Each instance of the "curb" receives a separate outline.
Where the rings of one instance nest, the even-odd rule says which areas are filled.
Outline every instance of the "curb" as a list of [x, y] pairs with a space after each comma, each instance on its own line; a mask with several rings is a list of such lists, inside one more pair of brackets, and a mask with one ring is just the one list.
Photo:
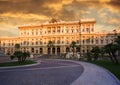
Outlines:
[[36, 64], [25, 65], [19, 66], [14, 66], [4, 67], [0, 67], [0, 69], [4, 69], [11, 68], [15, 68], [26, 67], [38, 65], [42, 62], [39, 60], [39, 62], [38, 60]]

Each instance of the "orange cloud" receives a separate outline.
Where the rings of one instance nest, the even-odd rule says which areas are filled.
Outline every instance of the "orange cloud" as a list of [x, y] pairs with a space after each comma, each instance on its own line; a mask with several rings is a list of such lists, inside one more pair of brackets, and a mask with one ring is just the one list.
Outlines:
[[48, 20], [50, 18], [44, 15], [42, 15], [38, 14], [40, 15], [36, 14], [30, 14], [16, 13], [4, 13], [0, 15], [0, 17], [8, 17], [17, 18], [30, 19], [35, 19], [44, 20]]
[[111, 0], [99, 0], [100, 4], [101, 3], [111, 2]]
[[71, 4], [73, 1], [74, 0], [62, 0], [62, 4]]

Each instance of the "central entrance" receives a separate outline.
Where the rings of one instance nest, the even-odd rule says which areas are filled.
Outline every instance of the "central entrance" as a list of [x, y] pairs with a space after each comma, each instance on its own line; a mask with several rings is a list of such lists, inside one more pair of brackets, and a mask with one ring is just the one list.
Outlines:
[[49, 47], [48, 50], [48, 54], [50, 54], [51, 49]]
[[55, 54], [55, 48], [52, 48], [52, 54]]
[[60, 55], [60, 47], [57, 47], [57, 55]]

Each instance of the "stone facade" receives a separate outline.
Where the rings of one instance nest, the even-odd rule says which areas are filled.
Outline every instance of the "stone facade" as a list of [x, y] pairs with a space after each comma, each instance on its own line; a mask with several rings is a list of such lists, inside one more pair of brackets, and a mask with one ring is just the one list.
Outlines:
[[[97, 46], [101, 47], [109, 43], [114, 42], [115, 34], [118, 32], [114, 31], [112, 32], [108, 32], [96, 33], [95, 30], [95, 23], [96, 23], [95, 19], [82, 19], [79, 21], [74, 21], [68, 22], [60, 21], [62, 22], [48, 23], [42, 24], [35, 26], [22, 26], [18, 27], [19, 29], [19, 37], [1, 37], [0, 40], [0, 44], [1, 48], [5, 55], [6, 54], [13, 54], [15, 49], [14, 47], [16, 43], [19, 43], [21, 47], [21, 51], [28, 51], [33, 54], [49, 54], [47, 53], [54, 54], [58, 54], [65, 53], [71, 51], [70, 47], [69, 46], [72, 41], [74, 41], [77, 43], [77, 47], [76, 47], [75, 51], [79, 52], [82, 54], [87, 52], [91, 50], [93, 48], [91, 47]], [[52, 41], [54, 45], [54, 47], [52, 48], [48, 48], [47, 45], [49, 41]]]

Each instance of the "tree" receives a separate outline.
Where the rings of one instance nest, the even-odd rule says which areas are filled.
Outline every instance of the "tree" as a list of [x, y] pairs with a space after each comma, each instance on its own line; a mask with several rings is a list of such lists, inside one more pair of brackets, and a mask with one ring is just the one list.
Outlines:
[[19, 51], [20, 49], [20, 44], [16, 43], [18, 44], [15, 44], [14, 49], [15, 47], [15, 51]]
[[117, 36], [117, 38], [115, 38], [115, 42], [120, 45], [120, 36]]
[[16, 51], [15, 51], [13, 55], [12, 54], [11, 59], [17, 58], [19, 63], [21, 63], [25, 61], [27, 57], [30, 57], [30, 53], [28, 52]]
[[73, 58], [74, 56], [74, 51], [76, 46], [76, 42], [74, 41], [72, 41], [70, 45], [70, 47], [72, 48], [73, 54]]
[[92, 61], [92, 56], [93, 56], [91, 52], [87, 52], [86, 54], [85, 52], [85, 56], [87, 59], [87, 61]]
[[115, 42], [118, 46], [118, 57], [120, 53], [120, 36], [117, 36], [117, 38], [115, 38]]
[[108, 53], [112, 62], [118, 64], [118, 60], [117, 59], [116, 53], [118, 49], [118, 45], [116, 44], [111, 43], [104, 46], [104, 48], [106, 53]]
[[22, 61], [21, 58], [22, 60], [22, 52], [20, 51], [15, 51], [13, 55], [14, 56], [13, 59], [16, 58], [17, 58], [19, 63], [23, 62]]
[[52, 41], [49, 41], [47, 45], [48, 49], [49, 47], [51, 52], [51, 48], [54, 47], [54, 46]]
[[22, 53], [22, 57], [21, 61], [24, 62], [28, 56], [29, 57], [30, 57], [30, 53], [28, 52], [24, 52]]
[[17, 58], [19, 63], [21, 63], [25, 61], [28, 56], [29, 58], [30, 54], [29, 52], [24, 52], [20, 51], [20, 44], [15, 44], [14, 48], [15, 46], [15, 51], [13, 55], [12, 54], [11, 59]]
[[100, 56], [103, 57], [104, 57], [105, 53], [105, 51], [104, 47], [101, 47], [100, 50]]
[[94, 61], [96, 61], [98, 58], [100, 53], [100, 49], [97, 45], [96, 47], [93, 47], [91, 51], [92, 52], [94, 57]]

